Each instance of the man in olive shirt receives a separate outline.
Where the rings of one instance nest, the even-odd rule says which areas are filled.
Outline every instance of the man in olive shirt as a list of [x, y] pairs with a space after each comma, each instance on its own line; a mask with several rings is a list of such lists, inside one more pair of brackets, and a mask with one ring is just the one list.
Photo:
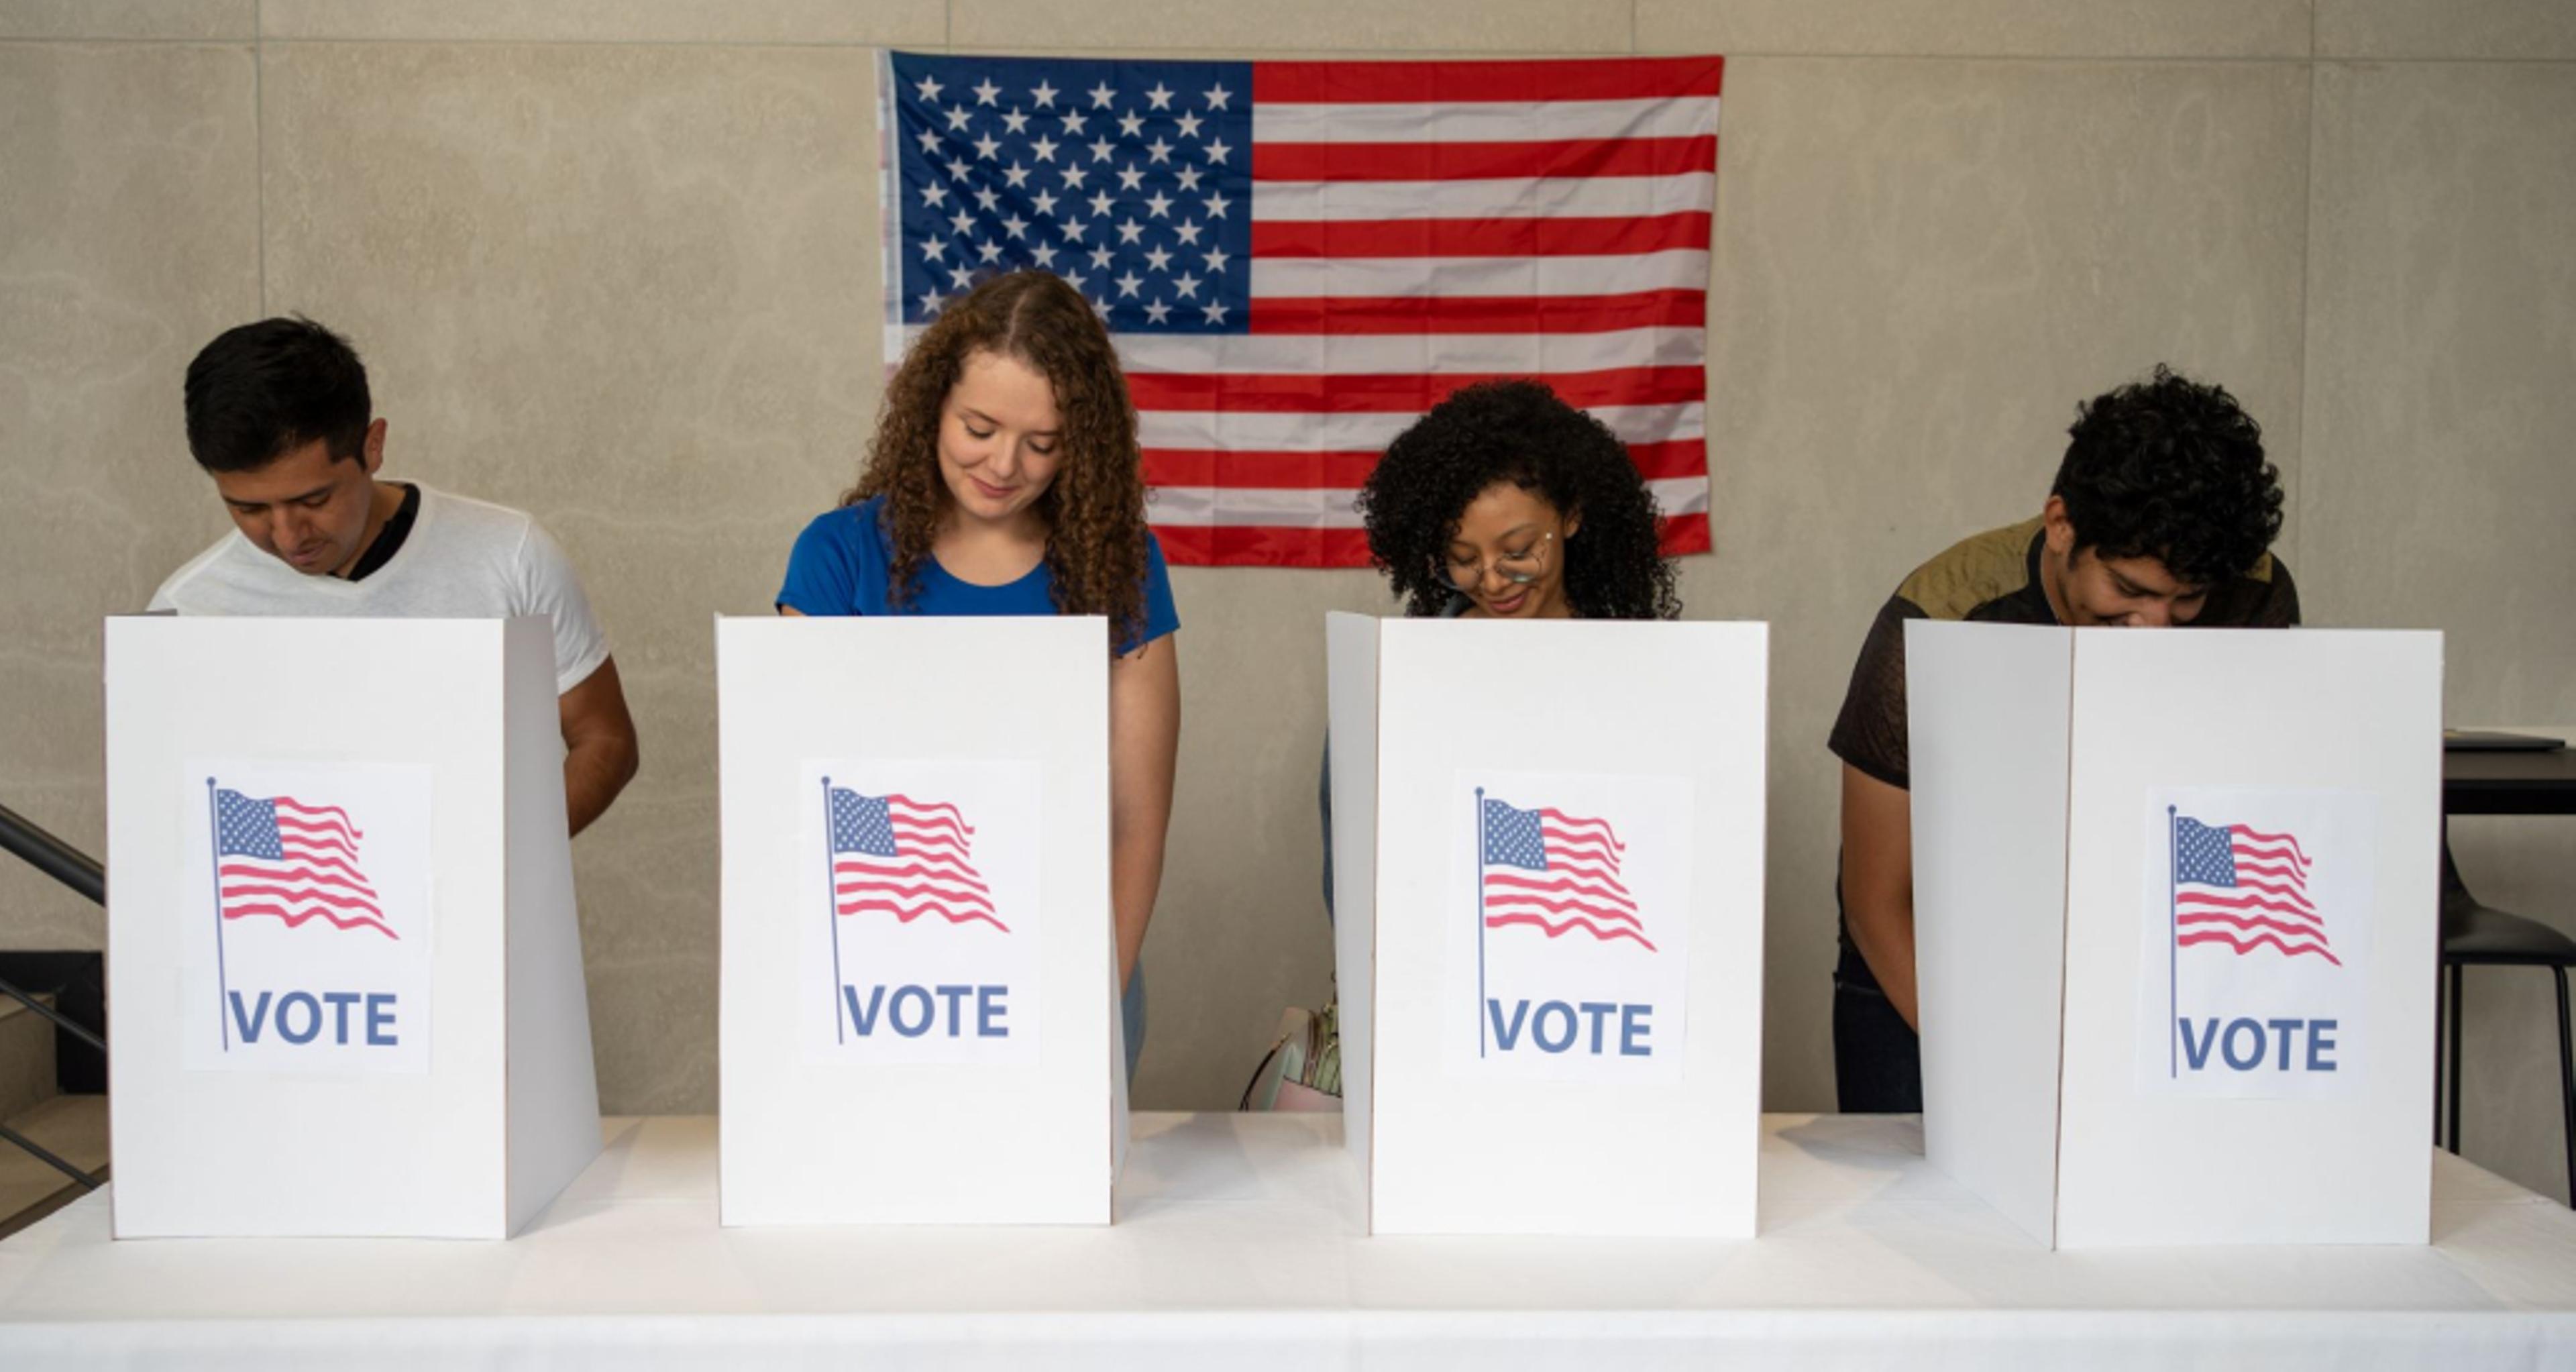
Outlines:
[[2268, 550], [2282, 523], [2278, 472], [2264, 458], [2259, 427], [2225, 390], [2177, 376], [2160, 366], [2148, 381], [2116, 389], [2082, 406], [2050, 494], [2038, 518], [1968, 538], [1919, 567], [1880, 610], [1863, 646], [1828, 745], [1841, 760], [1840, 956], [1835, 976], [1834, 1034], [1839, 1108], [1845, 1112], [1910, 1112], [1922, 1109], [1914, 948], [1904, 621], [1917, 618], [2077, 626], [2288, 626], [2299, 621], [2297, 594], [2287, 570]]

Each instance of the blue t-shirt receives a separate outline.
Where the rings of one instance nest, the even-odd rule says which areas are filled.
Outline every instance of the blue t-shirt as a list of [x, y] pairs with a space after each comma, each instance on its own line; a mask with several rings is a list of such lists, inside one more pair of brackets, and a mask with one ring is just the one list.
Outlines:
[[[889, 603], [894, 545], [881, 517], [882, 496], [826, 512], [809, 523], [794, 545], [776, 605], [816, 617], [905, 613], [944, 616], [1050, 616], [1058, 613], [1051, 597], [1051, 571], [1043, 561], [1023, 577], [1001, 586], [981, 586], [958, 579], [931, 557], [920, 565], [912, 603], [898, 610]], [[1148, 532], [1142, 630], [1118, 647], [1122, 655], [1179, 629], [1179, 622], [1166, 565], [1157, 541]]]

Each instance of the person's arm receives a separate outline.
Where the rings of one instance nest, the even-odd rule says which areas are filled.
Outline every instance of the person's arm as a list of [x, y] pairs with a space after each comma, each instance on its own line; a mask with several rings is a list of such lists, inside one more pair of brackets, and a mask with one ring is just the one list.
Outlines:
[[1886, 996], [1909, 1027], [1918, 1027], [1909, 791], [1874, 778], [1846, 763], [1841, 770], [1841, 882], [1845, 919], [1852, 938]]
[[577, 835], [604, 813], [636, 773], [640, 758], [638, 741], [613, 658], [604, 659], [590, 675], [559, 697], [559, 723], [567, 751], [563, 766], [570, 833]]
[[1132, 976], [1158, 894], [1172, 804], [1180, 713], [1176, 634], [1164, 634], [1113, 661], [1110, 684], [1111, 886], [1120, 987]]

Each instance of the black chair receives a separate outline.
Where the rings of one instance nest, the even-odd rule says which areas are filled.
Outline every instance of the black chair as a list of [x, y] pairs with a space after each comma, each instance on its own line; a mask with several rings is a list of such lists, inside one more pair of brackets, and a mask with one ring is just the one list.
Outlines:
[[2437, 980], [2437, 1022], [2447, 1029], [2447, 1070], [2437, 1057], [2436, 1098], [2437, 1126], [2447, 1109], [2447, 1126], [2436, 1139], [2456, 1154], [2460, 1147], [2463, 969], [2470, 966], [2547, 967], [2554, 973], [2557, 993], [2559, 1058], [2567, 1167], [2571, 1197], [2576, 1197], [2576, 1043], [2571, 1043], [2569, 968], [2576, 965], [2576, 940], [2545, 924], [2482, 905], [2464, 885], [2445, 835], [2442, 852], [2441, 978]]

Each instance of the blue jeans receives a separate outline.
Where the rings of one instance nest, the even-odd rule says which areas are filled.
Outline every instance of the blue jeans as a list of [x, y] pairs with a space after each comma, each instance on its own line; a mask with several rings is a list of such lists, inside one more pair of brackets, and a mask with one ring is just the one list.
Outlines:
[[1124, 1040], [1125, 1069], [1128, 1082], [1132, 1086], [1140, 1058], [1146, 1027], [1146, 1016], [1144, 976], [1140, 961], [1130, 975], [1121, 999], [1120, 1009]]

